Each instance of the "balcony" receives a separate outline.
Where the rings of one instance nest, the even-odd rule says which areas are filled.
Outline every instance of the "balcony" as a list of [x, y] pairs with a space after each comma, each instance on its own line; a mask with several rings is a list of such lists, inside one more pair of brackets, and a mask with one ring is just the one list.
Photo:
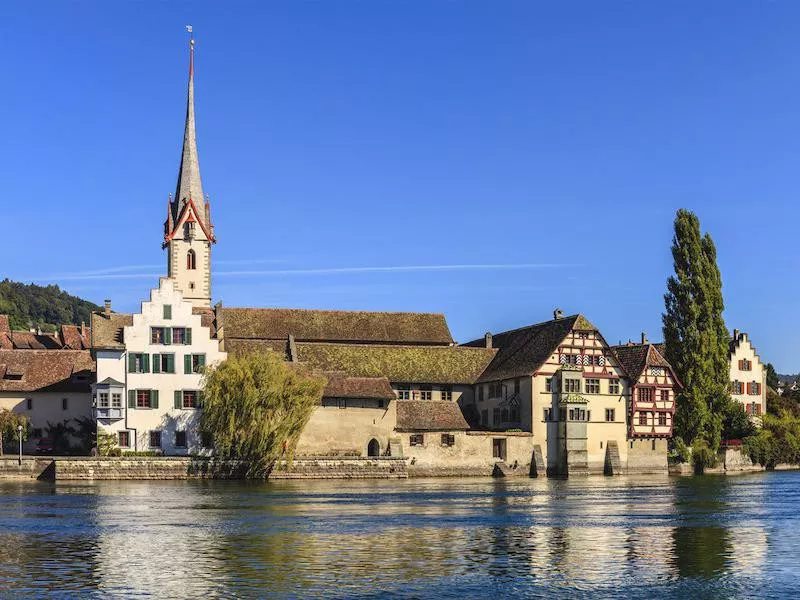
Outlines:
[[95, 418], [98, 419], [113, 421], [118, 420], [124, 418], [124, 408], [105, 408], [95, 407], [94, 410]]

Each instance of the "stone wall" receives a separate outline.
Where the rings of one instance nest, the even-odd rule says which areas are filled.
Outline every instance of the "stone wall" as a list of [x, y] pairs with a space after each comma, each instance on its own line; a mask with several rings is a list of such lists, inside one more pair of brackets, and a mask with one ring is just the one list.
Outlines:
[[5, 456], [0, 458], [0, 479], [36, 479], [45, 476], [48, 468], [52, 463], [52, 459], [45, 457], [36, 457], [24, 456], [20, 464], [18, 456]]
[[300, 479], [398, 479], [407, 477], [406, 463], [402, 458], [394, 457], [374, 457], [369, 458], [355, 457], [325, 457], [301, 456], [294, 459], [289, 469], [284, 461], [277, 465], [269, 476], [269, 480]]
[[628, 455], [626, 469], [626, 473], [631, 474], [647, 474], [664, 473], [668, 472], [668, 440], [664, 439], [640, 439], [627, 442], [628, 448]]
[[53, 460], [53, 476], [56, 481], [65, 480], [162, 480], [185, 479], [196, 477], [201, 477], [202, 469], [193, 468], [194, 459], [185, 457], [118, 457], [114, 458], [98, 457], [58, 457]]

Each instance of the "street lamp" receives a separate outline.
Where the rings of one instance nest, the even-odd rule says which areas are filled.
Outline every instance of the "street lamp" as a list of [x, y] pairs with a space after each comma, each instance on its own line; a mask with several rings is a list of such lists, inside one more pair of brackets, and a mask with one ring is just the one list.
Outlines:
[[22, 434], [23, 426], [18, 424], [17, 428], [18, 432], [19, 448], [19, 456], [18, 463], [21, 467], [22, 461]]

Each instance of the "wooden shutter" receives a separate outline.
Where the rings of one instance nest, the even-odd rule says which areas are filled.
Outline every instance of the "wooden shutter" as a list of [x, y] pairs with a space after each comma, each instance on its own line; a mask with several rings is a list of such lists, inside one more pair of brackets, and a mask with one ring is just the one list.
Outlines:
[[136, 409], [136, 390], [129, 390], [128, 393], [128, 408]]
[[192, 356], [191, 354], [188, 354], [184, 355], [184, 373], [187, 374], [191, 374], [192, 372]]
[[205, 354], [201, 354], [199, 355], [198, 356], [198, 364], [200, 369], [202, 369], [205, 365], [206, 364], [205, 359]]
[[160, 406], [158, 404], [159, 398], [159, 391], [157, 390], [151, 390], [151, 394], [150, 403], [151, 408], [156, 409]]
[[192, 334], [191, 336], [192, 330], [188, 326], [185, 330], [184, 339], [184, 343], [189, 346], [192, 342]]
[[140, 355], [142, 356], [142, 372], [145, 373], [149, 373], [150, 371], [150, 359], [149, 354], [144, 354]]
[[163, 318], [166, 319], [171, 319], [172, 317], [172, 306], [167, 304], [163, 306]]
[[130, 373], [134, 373], [136, 368], [136, 362], [135, 364], [136, 355], [129, 352], [128, 357], [128, 372]]
[[164, 335], [163, 343], [166, 345], [170, 345], [172, 342], [172, 329], [168, 327], [164, 328], [164, 332], [163, 337]]
[[180, 390], [175, 390], [174, 393], [174, 408], [177, 409], [181, 409], [182, 407], [182, 391]]
[[166, 365], [165, 372], [170, 373], [175, 373], [175, 358], [174, 354], [166, 354]]
[[152, 372], [155, 373], [160, 373], [160, 366], [161, 362], [159, 354], [153, 354], [152, 357]]

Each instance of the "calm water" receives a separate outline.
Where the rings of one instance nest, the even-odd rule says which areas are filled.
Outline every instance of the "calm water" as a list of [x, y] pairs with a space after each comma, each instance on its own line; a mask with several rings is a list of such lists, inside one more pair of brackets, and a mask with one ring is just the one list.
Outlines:
[[268, 597], [327, 596], [344, 597], [429, 596], [496, 597], [500, 596], [639, 597], [797, 597], [800, 593], [800, 472], [787, 472], [730, 477], [676, 478], [594, 478], [565, 481], [464, 479], [387, 482], [319, 482], [252, 484], [229, 482], [107, 482], [91, 484], [0, 483], [0, 596], [207, 597], [229, 596]]

